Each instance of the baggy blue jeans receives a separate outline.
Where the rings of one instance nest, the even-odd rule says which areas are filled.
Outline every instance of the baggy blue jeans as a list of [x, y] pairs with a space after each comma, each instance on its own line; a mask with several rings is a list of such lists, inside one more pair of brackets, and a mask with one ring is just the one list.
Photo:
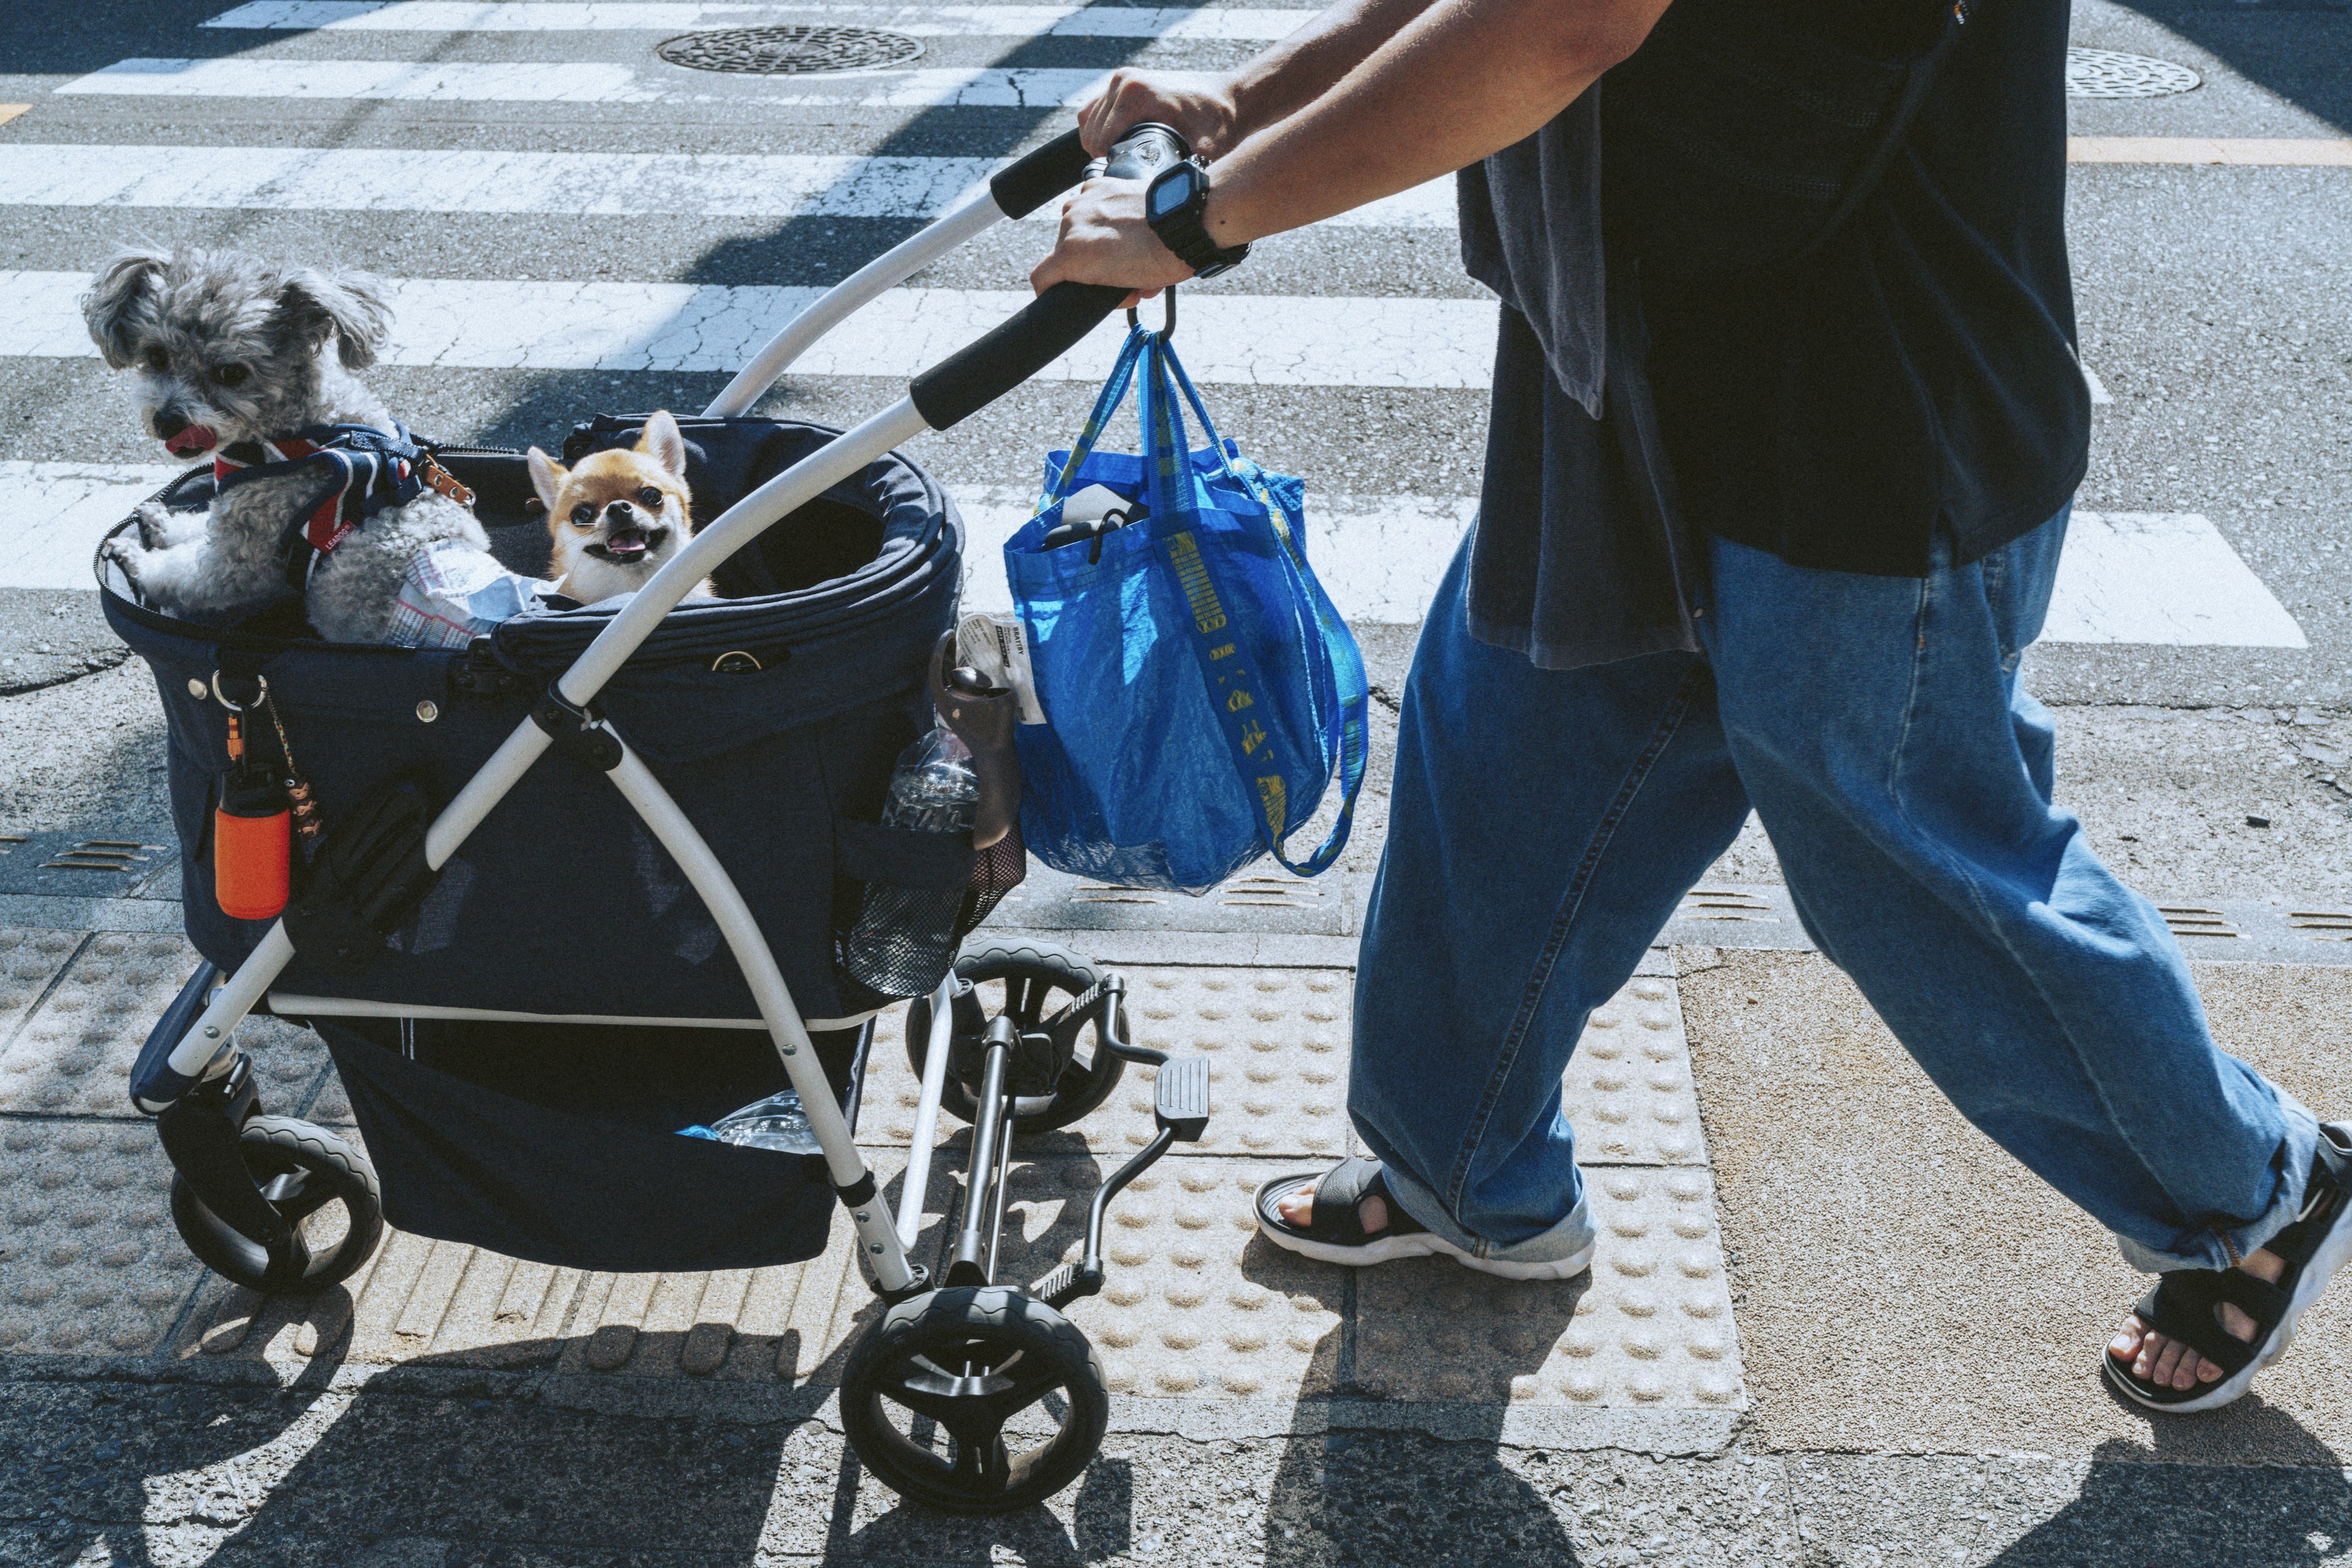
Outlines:
[[1990, 556], [1914, 580], [1809, 570], [1718, 539], [1698, 623], [1704, 649], [1556, 672], [1472, 638], [1466, 626], [1467, 540], [1440, 587], [1404, 691], [1390, 831], [1366, 921], [1356, 990], [1350, 1113], [1404, 1209], [1449, 1241], [1490, 1257], [1533, 1261], [1570, 1256], [1592, 1240], [1560, 1079], [1590, 1012], [1619, 990], [1680, 900], [1757, 810], [1806, 930], [1968, 1120], [2116, 1235], [2137, 1268], [2221, 1268], [2266, 1239], [2297, 1213], [2318, 1132], [2312, 1112], [2214, 1046], [2179, 947], [2157, 910], [2100, 865], [2072, 814], [2052, 805], [2053, 724], [2016, 677], [2020, 653], [2040, 632], [2066, 528], [2065, 512]]

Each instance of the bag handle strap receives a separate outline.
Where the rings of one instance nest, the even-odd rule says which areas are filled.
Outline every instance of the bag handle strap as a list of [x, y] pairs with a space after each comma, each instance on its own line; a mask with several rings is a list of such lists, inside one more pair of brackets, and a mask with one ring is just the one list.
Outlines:
[[[1367, 767], [1369, 687], [1361, 658], [1269, 492], [1237, 472], [1171, 350], [1155, 340], [1144, 387], [1149, 405], [1143, 427], [1147, 472], [1155, 486], [1173, 479], [1170, 461], [1190, 469], [1181, 416], [1171, 383], [1171, 369], [1209, 431], [1224, 468], [1265, 508], [1283, 545], [1277, 556], [1297, 596], [1310, 605], [1325, 669], [1338, 700], [1330, 720], [1339, 729], [1342, 795], [1339, 816], [1324, 842], [1302, 860], [1293, 860], [1282, 847], [1288, 817], [1287, 784], [1277, 752], [1281, 742], [1254, 715], [1259, 693], [1266, 689], [1241, 638], [1234, 635], [1226, 607], [1235, 603], [1212, 557], [1191, 529], [1155, 530], [1155, 543], [1172, 572], [1185, 608], [1187, 630], [1237, 777], [1259, 805], [1259, 837], [1276, 862], [1297, 876], [1312, 877], [1328, 868], [1347, 845]], [[1154, 497], [1154, 516], [1176, 516]]]
[[1093, 451], [1108, 424], [1122, 404], [1150, 332], [1139, 328], [1130, 331], [1065, 465], [1042, 495], [1034, 510], [1040, 513], [1065, 497], [1077, 472]]

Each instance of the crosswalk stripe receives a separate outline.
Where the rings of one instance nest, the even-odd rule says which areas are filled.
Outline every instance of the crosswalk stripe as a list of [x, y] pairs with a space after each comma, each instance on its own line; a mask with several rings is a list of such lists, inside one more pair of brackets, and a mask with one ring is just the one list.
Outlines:
[[[871, 157], [771, 154], [616, 153], [277, 147], [206, 147], [0, 143], [0, 205], [140, 206], [247, 210], [933, 218], [1001, 165], [996, 160], [965, 157]], [[1453, 181], [1445, 178], [1329, 220], [1339, 226], [1454, 227]], [[1054, 223], [1058, 210], [1049, 203], [1033, 221]]]
[[[574, 281], [407, 279], [394, 282], [396, 322], [385, 363], [418, 366], [693, 372], [739, 370], [769, 338], [823, 292], [816, 288]], [[1189, 295], [1183, 305], [1186, 365], [1197, 381], [1266, 385], [1477, 388], [1488, 384], [1496, 320], [1492, 300], [1212, 294]], [[1024, 291], [893, 289], [809, 351], [793, 374], [911, 377], [1009, 317], [1032, 297]], [[0, 354], [49, 357], [94, 355], [75, 302], [89, 282], [80, 272], [0, 272]], [[1095, 381], [1104, 375], [1126, 328], [1115, 314], [1076, 349], [1040, 372], [1042, 379]]]
[[[2208, 519], [2196, 513], [2075, 511], [2072, 518], [2043, 640], [2074, 644], [2305, 647], [2308, 642], [2294, 619]], [[1410, 625], [1424, 619], [1437, 582], [1475, 511], [1473, 497], [1324, 495], [1309, 489], [1307, 555], [1344, 617], [1358, 625]], [[0, 461], [0, 482], [25, 524], [0, 562], [0, 588], [89, 588], [90, 557], [104, 532], [179, 469], [168, 465]], [[950, 486], [968, 526], [966, 607], [1003, 612], [1012, 605], [1000, 554], [1004, 542], [1030, 516], [1034, 491], [1014, 486]]]
[[608, 62], [427, 62], [229, 58], [129, 58], [56, 88], [58, 94], [282, 100], [634, 104], [720, 102], [788, 107], [812, 105], [916, 109], [1075, 107], [1107, 75], [1103, 69], [961, 68], [865, 72], [829, 77], [746, 78], [671, 69], [658, 75]]
[[843, 4], [609, 3], [469, 3], [466, 0], [257, 0], [206, 20], [202, 26], [223, 29], [417, 32], [674, 31], [811, 20], [878, 26], [919, 37], [1076, 37], [1261, 42], [1280, 40], [1317, 13], [1300, 9], [954, 5], [915, 6]]

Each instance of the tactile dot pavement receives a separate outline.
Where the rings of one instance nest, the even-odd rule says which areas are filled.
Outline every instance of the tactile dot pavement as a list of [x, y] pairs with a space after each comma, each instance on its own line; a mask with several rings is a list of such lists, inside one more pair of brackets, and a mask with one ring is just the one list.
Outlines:
[[[0, 1062], [0, 1110], [129, 1117], [137, 1114], [126, 1097], [130, 1072], [153, 1025], [200, 962], [192, 946], [177, 935], [105, 932], [92, 938], [20, 1028]], [[253, 1057], [264, 1109], [278, 1113], [299, 1113], [326, 1062], [325, 1047], [314, 1035], [273, 1018], [254, 1018], [238, 1025], [236, 1042]]]
[[[1101, 1294], [1073, 1302], [1065, 1311], [1088, 1335], [1102, 1360], [1110, 1391], [1120, 1394], [1289, 1400], [1334, 1391], [1346, 1282], [1340, 1271], [1299, 1258], [1259, 1238], [1252, 1218], [1251, 1196], [1262, 1182], [1291, 1167], [1194, 1156], [1171, 1156], [1146, 1172], [1111, 1203], [1105, 1230], [1106, 1286]], [[1061, 1157], [1013, 1166], [997, 1278], [1025, 1285], [1081, 1250], [1087, 1205], [1106, 1168], [1087, 1157]]]
[[1581, 1164], [1704, 1164], [1706, 1156], [1678, 996], [1671, 980], [1637, 978], [1591, 1016], [1562, 1080], [1565, 1106], [1575, 1131], [1578, 1158]]
[[167, 1335], [203, 1271], [183, 1247], [169, 1220], [167, 1197], [172, 1173], [149, 1125], [58, 1121], [10, 1121], [0, 1129], [0, 1353], [146, 1354]]
[[[1214, 1108], [1206, 1139], [1190, 1147], [1199, 1152], [1338, 1158], [1349, 1152], [1350, 1135], [1345, 1108], [1351, 975], [1347, 970], [1251, 970], [1201, 967], [1121, 967], [1129, 984], [1129, 1029], [1136, 1044], [1209, 1059]], [[903, 1013], [883, 1022], [860, 1129], [861, 1140], [902, 1147], [912, 1136], [920, 1085], [905, 1061]], [[1154, 1131], [1152, 1069], [1132, 1064], [1105, 1105], [1066, 1130], [1095, 1150], [1129, 1152], [1148, 1142]], [[943, 1114], [941, 1136], [959, 1134], [963, 1123]]]
[[1587, 1184], [1600, 1237], [1591, 1272], [1567, 1282], [1517, 1282], [1478, 1273], [1444, 1258], [1412, 1260], [1362, 1271], [1358, 1290], [1357, 1376], [1368, 1392], [1397, 1399], [1568, 1406], [1737, 1410], [1746, 1405], [1740, 1361], [1710, 1182], [1705, 1169], [1602, 1168], [1591, 1173]]
[[[1213, 1109], [1206, 1138], [1189, 1148], [1198, 1153], [1334, 1160], [1356, 1150], [1346, 1110], [1352, 983], [1350, 971], [1140, 967], [1129, 969], [1130, 1027], [1138, 1043], [1210, 1060]], [[1563, 1079], [1565, 1104], [1585, 1164], [1700, 1164], [1706, 1159], [1677, 994], [1671, 980], [1636, 978], [1592, 1015]], [[882, 1024], [859, 1136], [879, 1145], [903, 1145], [911, 1138], [920, 1087], [904, 1060], [902, 1014]], [[1146, 1143], [1153, 1133], [1152, 1069], [1133, 1065], [1105, 1105], [1070, 1128], [1092, 1150], [1122, 1155]], [[943, 1114], [941, 1136], [956, 1136], [963, 1124]]]
[[83, 940], [80, 932], [0, 927], [0, 1044], [5, 1044]]

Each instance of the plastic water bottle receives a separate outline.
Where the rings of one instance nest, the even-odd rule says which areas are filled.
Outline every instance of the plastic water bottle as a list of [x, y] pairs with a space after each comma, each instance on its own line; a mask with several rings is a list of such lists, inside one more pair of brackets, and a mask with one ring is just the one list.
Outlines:
[[943, 726], [936, 724], [928, 734], [907, 748], [898, 759], [881, 820], [886, 826], [940, 833], [969, 831], [973, 824], [980, 792], [971, 753], [961, 740]]
[[818, 1154], [823, 1152], [806, 1116], [800, 1096], [794, 1090], [787, 1089], [730, 1113], [711, 1125], [709, 1132], [717, 1141], [732, 1144], [796, 1154]]

